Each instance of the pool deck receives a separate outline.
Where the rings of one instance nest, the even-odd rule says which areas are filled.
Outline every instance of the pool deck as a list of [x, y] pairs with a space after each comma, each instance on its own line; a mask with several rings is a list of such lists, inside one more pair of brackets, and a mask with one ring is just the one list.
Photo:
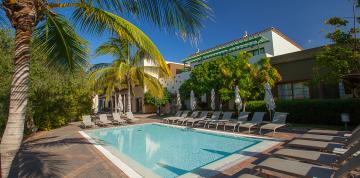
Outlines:
[[[78, 132], [85, 129], [79, 128], [80, 122], [75, 122], [64, 127], [46, 132], [39, 132], [25, 139], [21, 150], [20, 150], [10, 175], [20, 175], [17, 177], [63, 177], [70, 178], [74, 177], [81, 178], [103, 177], [102, 178], [128, 177], [101, 153]], [[275, 147], [232, 167], [222, 172], [218, 172], [216, 177], [236, 177], [244, 173], [248, 173], [251, 169], [252, 165], [260, 160], [262, 160], [268, 156], [268, 152], [272, 151]], [[273, 138], [288, 140], [293, 138], [296, 134], [287, 132], [277, 132]], [[135, 124], [157, 122], [160, 120], [145, 118], [147, 116], [143, 115], [134, 117], [142, 118]], [[268, 135], [273, 136], [270, 132]], [[19, 165], [21, 167], [16, 169]], [[246, 131], [241, 133], [247, 133]]]

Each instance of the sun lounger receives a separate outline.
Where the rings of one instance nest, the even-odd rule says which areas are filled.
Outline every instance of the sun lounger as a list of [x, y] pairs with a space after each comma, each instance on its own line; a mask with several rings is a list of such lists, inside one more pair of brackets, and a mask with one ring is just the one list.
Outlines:
[[359, 130], [355, 132], [348, 137], [335, 136], [327, 135], [308, 134], [304, 134], [297, 137], [295, 138], [307, 140], [312, 140], [325, 141], [330, 142], [347, 143], [345, 142], [350, 141], [359, 137], [360, 137], [360, 130]]
[[262, 178], [260, 177], [255, 175], [247, 174], [243, 174], [240, 176], [236, 178]]
[[207, 125], [208, 125], [208, 128], [213, 125], [216, 126], [216, 130], [219, 122], [222, 122], [220, 123], [225, 122], [231, 119], [232, 113], [233, 112], [225, 112], [224, 111], [223, 116], [221, 120], [219, 119], [215, 119], [211, 121], [209, 121]]
[[306, 177], [329, 178], [331, 177], [336, 178], [344, 177], [352, 171], [360, 167], [360, 156], [356, 156], [344, 164], [337, 170], [331, 168], [312, 164], [305, 163], [297, 161], [270, 157], [258, 164], [254, 169], [259, 170], [264, 173], [263, 170], [267, 170], [284, 174], [295, 177]]
[[126, 112], [126, 116], [127, 122], [132, 123], [136, 121], [138, 121], [138, 119], [134, 117], [132, 112]]
[[177, 121], [177, 125], [178, 124], [184, 125], [188, 119], [189, 121], [190, 118], [194, 118], [197, 117], [199, 112], [198, 111], [194, 111], [190, 116], [190, 117], [179, 118]]
[[272, 154], [274, 156], [291, 158], [311, 163], [324, 165], [331, 166], [338, 166], [348, 159], [352, 157], [354, 154], [360, 150], [360, 142], [358, 142], [358, 143], [348, 149], [344, 154], [340, 154], [328, 153], [316, 151], [306, 150], [294, 149], [284, 148], [277, 151]]
[[93, 127], [95, 125], [91, 120], [91, 119], [90, 115], [84, 115], [86, 116], [82, 116], [83, 121], [82, 122], [82, 126], [85, 128], [89, 127]]
[[118, 113], [112, 113], [113, 119], [113, 124], [118, 124], [116, 125], [125, 124], [128, 122], [126, 120], [122, 119], [121, 118], [120, 114]]
[[190, 111], [183, 111], [183, 112], [180, 117], [172, 117], [168, 119], [169, 123], [168, 121], [169, 124], [171, 120], [172, 123], [174, 123], [179, 119], [187, 117], [187, 116], [189, 112]]
[[217, 130], [219, 126], [223, 126], [232, 119], [233, 112], [224, 112], [223, 115], [222, 119], [216, 122], [216, 130]]
[[172, 118], [176, 117], [180, 117], [183, 111], [177, 111], [174, 116], [164, 118], [163, 121], [167, 123], [169, 123], [169, 119]]
[[211, 118], [207, 120], [205, 120], [204, 129], [206, 126], [207, 125], [211, 122], [213, 122], [219, 120], [221, 112], [222, 111], [215, 111], [214, 113], [213, 111]]
[[106, 114], [100, 114], [99, 117], [100, 121], [98, 123], [99, 126], [105, 126], [112, 123], [110, 120], [109, 121]]
[[262, 131], [263, 130], [272, 130], [274, 135], [276, 131], [276, 129], [278, 129], [286, 126], [286, 120], [288, 113], [275, 112], [274, 116], [272, 120], [272, 123], [266, 124], [260, 127], [260, 131], [259, 132], [261, 135]]
[[351, 133], [347, 131], [343, 131], [329, 130], [325, 130], [313, 129], [308, 131], [307, 133], [310, 134], [328, 135], [337, 136], [345, 136], [347, 134], [351, 134], [360, 130], [360, 125], [359, 125], [351, 132], [353, 133]]
[[255, 112], [251, 120], [251, 121], [246, 122], [242, 123], [239, 123], [238, 130], [239, 133], [241, 127], [242, 128], [247, 128], [249, 133], [251, 132], [251, 128], [256, 127], [254, 126], [258, 126], [263, 122], [263, 118], [265, 114], [265, 112]]
[[211, 115], [211, 117], [209, 118], [207, 118], [198, 122], [197, 125], [199, 125], [203, 124], [204, 129], [206, 126], [210, 121], [217, 120], [219, 119], [221, 112], [222, 111], [214, 111]]
[[302, 148], [314, 150], [326, 151], [331, 152], [336, 148], [341, 148], [345, 146], [344, 144], [332, 142], [317, 141], [309, 140], [295, 139], [285, 145], [285, 146], [290, 147]]
[[186, 121], [186, 125], [189, 124], [193, 125], [191, 126], [194, 127], [194, 125], [198, 122], [206, 120], [207, 116], [209, 111], [201, 111], [201, 113], [199, 117], [197, 118], [191, 118]]
[[250, 112], [240, 112], [240, 113], [237, 120], [229, 120], [228, 122], [224, 123], [224, 130], [226, 130], [226, 127], [233, 127], [233, 131], [235, 131], [237, 125], [241, 123], [247, 122], [248, 117], [250, 114]]
[[332, 151], [336, 148], [340, 148], [344, 147], [347, 148], [352, 146], [356, 144], [360, 139], [360, 131], [357, 131], [357, 132], [353, 134], [348, 138], [346, 138], [344, 142], [341, 143], [337, 142], [318, 141], [314, 140], [296, 139], [295, 139], [286, 144], [286, 146], [295, 147], [297, 147], [311, 149], [326, 151]]

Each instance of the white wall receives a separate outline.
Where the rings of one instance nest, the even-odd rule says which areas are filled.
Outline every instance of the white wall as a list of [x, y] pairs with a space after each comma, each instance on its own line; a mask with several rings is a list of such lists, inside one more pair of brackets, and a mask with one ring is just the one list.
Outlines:
[[302, 49], [298, 47], [281, 36], [277, 33], [273, 31], [272, 32], [273, 49], [274, 51], [273, 56], [277, 56], [280, 55], [294, 52], [299, 51], [303, 50]]
[[165, 87], [167, 88], [170, 93], [174, 94], [178, 91], [180, 87], [184, 82], [190, 78], [190, 72], [182, 72], [184, 73], [176, 74], [174, 78], [170, 78], [165, 80], [164, 79], [160, 79], [161, 84]]

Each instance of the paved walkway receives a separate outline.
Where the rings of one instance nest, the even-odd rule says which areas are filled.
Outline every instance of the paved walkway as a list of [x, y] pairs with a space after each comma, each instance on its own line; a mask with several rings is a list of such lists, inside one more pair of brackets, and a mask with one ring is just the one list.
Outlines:
[[[46, 132], [39, 132], [25, 140], [16, 160], [11, 173], [11, 177], [63, 177], [70, 178], [74, 177], [81, 178], [88, 178], [127, 177], [123, 172], [116, 167], [106, 158], [92, 145], [77, 132], [82, 129], [78, 126], [81, 124], [77, 122], [61, 128]], [[233, 177], [241, 174], [250, 163], [258, 158], [254, 158], [254, 159], [233, 167], [215, 177]], [[292, 138], [294, 134], [284, 133], [277, 133], [276, 138], [288, 139]], [[151, 119], [141, 118], [139, 123], [154, 122], [159, 122], [155, 119]]]

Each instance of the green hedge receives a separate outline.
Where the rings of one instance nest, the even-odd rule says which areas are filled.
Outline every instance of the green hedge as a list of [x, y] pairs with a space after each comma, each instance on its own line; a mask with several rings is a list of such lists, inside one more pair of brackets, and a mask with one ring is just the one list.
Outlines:
[[[360, 124], [360, 99], [328, 99], [326, 100], [290, 100], [276, 101], [276, 111], [281, 112], [286, 112], [290, 114], [288, 118], [289, 123], [309, 124], [313, 124], [336, 125], [343, 124], [340, 117], [341, 113], [349, 113], [350, 117], [350, 125], [356, 125]], [[246, 110], [254, 112], [257, 111], [266, 111], [266, 104], [262, 101], [251, 101], [247, 103]]]

